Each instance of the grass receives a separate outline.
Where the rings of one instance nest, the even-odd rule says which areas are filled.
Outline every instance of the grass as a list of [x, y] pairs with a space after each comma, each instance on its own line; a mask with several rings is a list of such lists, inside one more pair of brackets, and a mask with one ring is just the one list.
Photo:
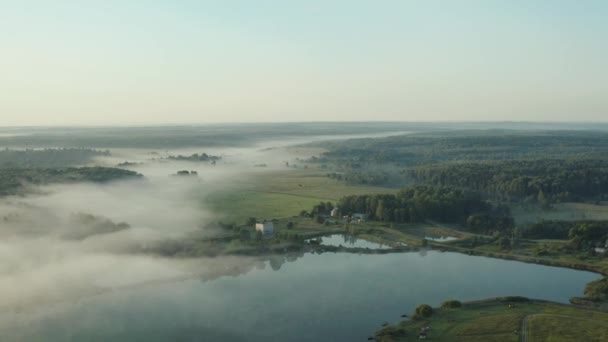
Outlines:
[[408, 341], [417, 339], [421, 328], [430, 325], [429, 340], [436, 341], [519, 341], [521, 337], [521, 325], [525, 317], [530, 316], [528, 323], [528, 334], [529, 341], [601, 341], [606, 340], [608, 330], [608, 313], [580, 309], [572, 306], [540, 301], [534, 301], [526, 303], [513, 303], [516, 305], [510, 308], [508, 302], [494, 299], [476, 302], [466, 303], [460, 309], [436, 309], [432, 317], [428, 319], [418, 321], [410, 320], [381, 329], [376, 336], [377, 341]]
[[604, 341], [608, 340], [608, 316], [604, 320], [590, 319], [584, 317], [541, 315], [530, 318], [528, 332], [530, 341]]
[[354, 194], [381, 193], [391, 193], [397, 191], [397, 189], [367, 186], [353, 186], [326, 177], [325, 172], [311, 169], [284, 169], [286, 170], [253, 173], [235, 182], [226, 185], [223, 189], [212, 194], [206, 199], [221, 219], [241, 223], [249, 217], [255, 217], [259, 219], [284, 219], [298, 215], [301, 210], [309, 210], [315, 205], [322, 201], [335, 203], [344, 196]]
[[208, 201], [213, 204], [214, 209], [219, 213], [220, 218], [230, 222], [235, 222], [241, 224], [245, 222], [248, 217], [255, 217], [261, 219], [287, 218], [297, 215], [302, 209], [311, 208], [322, 200], [321, 199], [287, 194], [273, 193], [267, 193], [247, 190], [213, 194]]
[[553, 205], [553, 208], [549, 210], [542, 210], [539, 208], [525, 208], [521, 206], [514, 207], [512, 211], [517, 224], [524, 224], [538, 222], [544, 220], [558, 220], [563, 221], [586, 220], [608, 220], [608, 206], [604, 203], [598, 205], [586, 203], [559, 203]]

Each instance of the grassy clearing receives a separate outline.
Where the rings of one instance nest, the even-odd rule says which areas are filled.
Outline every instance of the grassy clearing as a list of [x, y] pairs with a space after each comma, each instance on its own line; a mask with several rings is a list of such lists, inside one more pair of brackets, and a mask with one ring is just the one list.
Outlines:
[[553, 209], [547, 210], [542, 210], [538, 208], [526, 208], [519, 206], [514, 207], [512, 211], [517, 224], [525, 224], [537, 222], [544, 220], [557, 220], [564, 221], [587, 220], [608, 220], [608, 206], [605, 202], [598, 205], [585, 203], [560, 203], [553, 205]]
[[377, 341], [409, 341], [417, 339], [421, 328], [427, 326], [432, 327], [427, 338], [433, 341], [519, 341], [521, 337], [521, 324], [526, 316], [535, 315], [560, 315], [558, 316], [531, 316], [528, 322], [529, 341], [601, 341], [606, 340], [608, 325], [608, 313], [597, 312], [560, 304], [537, 301], [526, 303], [515, 303], [514, 307], [509, 308], [509, 303], [493, 299], [489, 300], [464, 304], [462, 308], [456, 309], [436, 309], [431, 318], [418, 321], [410, 320], [386, 327], [379, 331], [376, 337]]
[[210, 195], [206, 200], [218, 214], [221, 219], [241, 223], [249, 217], [255, 217], [261, 219], [283, 219], [298, 215], [301, 210], [310, 210], [316, 203], [329, 201], [334, 203], [344, 196], [352, 194], [377, 193], [390, 193], [398, 190], [380, 187], [352, 186], [326, 177], [323, 171], [308, 169], [287, 169], [283, 171], [275, 171], [264, 173], [254, 173], [235, 182], [227, 185], [221, 190]]
[[209, 197], [209, 202], [212, 203], [214, 208], [219, 214], [220, 219], [241, 224], [245, 222], [248, 217], [255, 217], [261, 219], [287, 218], [297, 215], [301, 210], [310, 208], [322, 200], [318, 198], [305, 197], [287, 194], [257, 192], [249, 190], [236, 191], [223, 193], [217, 193]]

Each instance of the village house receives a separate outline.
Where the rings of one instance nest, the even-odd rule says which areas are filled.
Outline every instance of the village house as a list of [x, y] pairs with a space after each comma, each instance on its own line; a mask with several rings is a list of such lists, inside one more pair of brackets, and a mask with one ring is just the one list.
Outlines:
[[352, 215], [352, 219], [358, 222], [366, 221], [368, 219], [368, 215], [367, 214], [359, 213], [355, 213]]
[[273, 234], [274, 230], [273, 222], [267, 221], [263, 221], [265, 222], [260, 222], [256, 223], [255, 227], [256, 231], [260, 232], [264, 235], [268, 235]]
[[335, 207], [331, 210], [330, 215], [332, 217], [338, 217], [339, 215], [339, 208], [337, 207]]

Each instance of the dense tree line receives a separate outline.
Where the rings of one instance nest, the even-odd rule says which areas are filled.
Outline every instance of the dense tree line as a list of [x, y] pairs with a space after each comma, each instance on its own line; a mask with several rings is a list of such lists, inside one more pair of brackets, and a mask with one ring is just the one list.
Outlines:
[[484, 233], [496, 230], [504, 230], [510, 228], [513, 221], [507, 207], [496, 207], [487, 202], [482, 200], [478, 193], [452, 187], [419, 185], [404, 189], [395, 194], [355, 195], [343, 197], [338, 205], [343, 214], [350, 214], [359, 213], [366, 214], [370, 219], [391, 222], [418, 222], [426, 220], [435, 220], [444, 222], [464, 224], [467, 228]]
[[533, 133], [506, 131], [469, 131], [467, 132], [432, 134], [418, 134], [369, 139], [355, 139], [325, 143], [323, 147], [330, 150], [310, 162], [327, 163], [333, 162], [338, 164], [351, 163], [365, 164], [370, 163], [391, 163], [407, 166], [411, 166], [450, 161], [504, 160], [526, 158], [539, 158], [573, 156], [603, 157], [608, 151], [608, 134], [600, 132], [560, 131], [535, 132]]
[[570, 230], [568, 236], [570, 240], [569, 246], [575, 250], [585, 250], [592, 249], [595, 247], [605, 247], [606, 241], [608, 238], [608, 221], [597, 221], [595, 222], [583, 222], [578, 224]]
[[90, 149], [70, 148], [64, 149], [32, 149], [18, 150], [8, 149], [0, 150], [0, 169], [13, 168], [49, 168], [62, 167], [87, 164], [95, 157], [100, 156], [109, 156], [111, 152]]
[[37, 185], [41, 185], [55, 183], [95, 182], [101, 183], [115, 180], [129, 178], [139, 178], [143, 176], [133, 171], [115, 168], [95, 167], [83, 167], [81, 168], [64, 168], [28, 169], [18, 168], [4, 169], [0, 171], [0, 196], [17, 194], [23, 186], [30, 184]]
[[608, 221], [598, 221], [586, 220], [584, 221], [544, 221], [529, 225], [523, 230], [522, 234], [524, 238], [537, 239], [556, 239], [569, 240], [567, 248], [575, 251], [588, 250], [598, 247], [604, 247], [608, 239]]
[[568, 159], [515, 160], [496, 162], [478, 162], [452, 163], [414, 167], [406, 170], [407, 174], [416, 181], [429, 184], [454, 186], [472, 189], [480, 192], [493, 198], [505, 201], [519, 201], [524, 200], [544, 203], [566, 201], [578, 201], [588, 199], [599, 199], [606, 198], [608, 191], [608, 159]]
[[529, 225], [523, 229], [522, 234], [523, 238], [536, 239], [561, 239], [565, 240], [569, 238], [569, 231], [581, 222], [579, 221], [543, 221], [535, 223]]
[[169, 156], [168, 159], [175, 160], [183, 161], [204, 162], [210, 162], [215, 163], [216, 161], [222, 159], [220, 158], [222, 157], [218, 156], [209, 155], [205, 153], [200, 154], [196, 153], [189, 156], [177, 155], [179, 156]]

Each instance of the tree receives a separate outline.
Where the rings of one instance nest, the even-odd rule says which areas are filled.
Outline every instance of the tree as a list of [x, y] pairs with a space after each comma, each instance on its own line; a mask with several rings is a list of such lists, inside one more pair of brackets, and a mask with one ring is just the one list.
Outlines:
[[543, 209], [549, 209], [549, 203], [545, 194], [542, 189], [538, 191], [537, 199]]
[[508, 249], [511, 245], [511, 243], [510, 239], [505, 236], [502, 236], [497, 240], [497, 244], [500, 248], [504, 249]]
[[418, 306], [415, 310], [414, 317], [419, 318], [427, 318], [432, 316], [433, 312], [433, 311], [432, 307], [426, 304], [423, 304]]
[[375, 213], [376, 218], [379, 220], [384, 220], [385, 213], [384, 209], [384, 205], [382, 200], [381, 199], [378, 203]]
[[462, 305], [462, 303], [460, 301], [456, 300], [449, 300], [442, 303], [441, 308], [446, 309], [460, 308]]
[[521, 235], [522, 235], [521, 230], [519, 227], [515, 227], [512, 232], [511, 244], [511, 248], [513, 249], [517, 247], [517, 244]]
[[256, 224], [257, 223], [257, 219], [254, 217], [249, 217], [246, 222], [246, 225], [251, 226]]

